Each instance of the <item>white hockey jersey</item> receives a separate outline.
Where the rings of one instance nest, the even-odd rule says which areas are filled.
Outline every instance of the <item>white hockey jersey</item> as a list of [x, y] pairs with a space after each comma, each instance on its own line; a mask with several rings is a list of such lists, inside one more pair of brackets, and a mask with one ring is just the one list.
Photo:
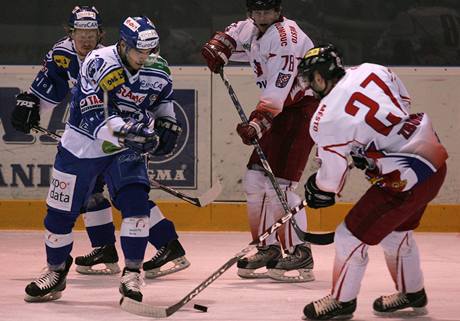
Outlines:
[[366, 151], [366, 156], [373, 159], [377, 166], [372, 182], [400, 191], [406, 191], [436, 172], [444, 163], [447, 158], [447, 152], [440, 143], [433, 129], [429, 117], [424, 113], [409, 115], [410, 99], [406, 89], [398, 77], [389, 69], [383, 66], [366, 63], [347, 70], [345, 75], [336, 85], [327, 96], [322, 99], [310, 125], [310, 134], [318, 146], [318, 155], [321, 165], [316, 178], [316, 183], [321, 190], [339, 193], [344, 185], [348, 170], [348, 158], [351, 150], [357, 146], [364, 147]]
[[234, 39], [237, 45], [236, 49], [229, 60], [249, 62], [253, 69], [258, 87], [262, 90], [257, 108], [269, 111], [275, 116], [282, 111], [283, 107], [291, 105], [298, 101], [307, 94], [312, 95], [311, 90], [306, 94], [297, 83], [296, 77], [298, 64], [300, 60], [309, 49], [313, 47], [313, 43], [294, 21], [281, 17], [280, 21], [273, 24], [262, 35], [251, 18], [231, 24], [224, 32]]

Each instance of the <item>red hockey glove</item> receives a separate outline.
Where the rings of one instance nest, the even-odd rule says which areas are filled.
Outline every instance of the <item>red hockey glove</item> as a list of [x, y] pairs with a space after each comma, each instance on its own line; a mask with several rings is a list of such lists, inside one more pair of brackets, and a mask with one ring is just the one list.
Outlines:
[[236, 47], [236, 41], [228, 35], [222, 32], [216, 32], [213, 36], [201, 49], [201, 53], [205, 60], [210, 70], [215, 73], [218, 73], [223, 66], [227, 63], [233, 51]]
[[264, 133], [268, 131], [271, 127], [273, 120], [273, 116], [270, 112], [258, 110], [254, 110], [251, 114], [248, 123], [242, 123], [238, 124], [236, 129], [238, 134], [242, 139], [243, 143], [247, 145], [251, 145], [253, 141], [257, 138], [261, 138]]

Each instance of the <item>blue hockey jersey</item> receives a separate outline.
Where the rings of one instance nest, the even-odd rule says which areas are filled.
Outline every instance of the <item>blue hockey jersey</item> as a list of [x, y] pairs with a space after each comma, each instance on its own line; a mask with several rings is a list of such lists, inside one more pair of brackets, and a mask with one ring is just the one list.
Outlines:
[[[125, 122], [125, 118], [133, 118], [151, 125], [153, 119], [159, 117], [167, 117], [175, 119], [173, 104], [173, 94], [172, 81], [166, 61], [160, 57], [151, 57], [136, 74], [132, 74], [125, 68], [117, 51], [116, 45], [106, 47], [92, 51], [85, 59], [82, 65], [76, 87], [72, 91], [72, 99], [70, 109], [70, 116], [60, 144], [78, 158], [93, 158], [102, 157], [121, 151], [117, 138], [113, 136], [112, 130], [118, 131]], [[108, 91], [109, 116], [106, 120], [103, 105], [103, 91]]]
[[[76, 84], [82, 60], [78, 57], [73, 42], [68, 36], [59, 40], [46, 55], [42, 69], [39, 71], [30, 88], [30, 92], [37, 96], [40, 100], [40, 106], [41, 110], [53, 108], [63, 100], [67, 94], [70, 88]], [[96, 48], [103, 48], [101, 44]]]

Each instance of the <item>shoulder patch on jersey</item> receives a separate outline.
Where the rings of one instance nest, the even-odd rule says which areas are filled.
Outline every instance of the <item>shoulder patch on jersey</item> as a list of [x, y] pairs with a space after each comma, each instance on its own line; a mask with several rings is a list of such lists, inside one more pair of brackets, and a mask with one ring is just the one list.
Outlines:
[[66, 57], [63, 55], [53, 55], [53, 59], [57, 66], [63, 68], [68, 68], [70, 64], [70, 58]]
[[109, 73], [101, 79], [99, 85], [104, 91], [108, 91], [112, 90], [125, 82], [124, 76], [122, 68], [118, 68]]
[[148, 58], [145, 64], [144, 63], [144, 67], [149, 68], [155, 69], [163, 71], [169, 75], [171, 75], [171, 73], [167, 62], [164, 58], [160, 57], [157, 57], [156, 59], [152, 57], [148, 57]]
[[88, 64], [87, 71], [89, 77], [94, 77], [95, 73], [100, 70], [101, 70], [104, 64], [104, 59], [97, 57], [89, 62]]
[[291, 77], [291, 74], [285, 74], [280, 72], [278, 75], [276, 82], [276, 87], [281, 88], [285, 88], [289, 81]]

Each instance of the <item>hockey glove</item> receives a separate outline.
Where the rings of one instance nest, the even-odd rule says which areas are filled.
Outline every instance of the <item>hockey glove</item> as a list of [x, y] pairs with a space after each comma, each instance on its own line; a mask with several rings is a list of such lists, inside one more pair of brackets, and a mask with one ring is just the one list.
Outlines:
[[366, 154], [365, 150], [360, 146], [354, 146], [350, 152], [350, 156], [351, 156], [353, 161], [353, 165], [357, 168], [363, 170], [370, 169], [368, 170], [373, 170], [375, 167], [375, 161], [371, 158], [367, 157]]
[[26, 92], [22, 92], [16, 96], [16, 105], [13, 111], [11, 118], [11, 123], [14, 128], [19, 131], [27, 134], [30, 133], [31, 128], [39, 125], [40, 118], [39, 105], [39, 98], [32, 94]]
[[228, 35], [222, 32], [216, 32], [213, 36], [201, 49], [201, 53], [207, 64], [210, 70], [215, 73], [219, 73], [219, 72], [224, 65], [227, 64], [230, 57], [232, 53], [236, 48], [236, 43], [234, 39]]
[[257, 138], [261, 138], [264, 133], [268, 131], [271, 127], [273, 120], [273, 115], [269, 112], [255, 109], [251, 114], [248, 123], [242, 123], [238, 124], [236, 129], [238, 134], [242, 139], [243, 143], [247, 145], [251, 145], [253, 141]]
[[153, 154], [153, 155], [157, 156], [161, 156], [171, 154], [174, 150], [177, 145], [178, 138], [182, 131], [180, 124], [176, 123], [175, 120], [170, 119], [166, 118], [159, 118], [155, 120], [155, 130], [159, 137], [159, 145]]
[[120, 129], [116, 134], [118, 138], [119, 143], [121, 147], [129, 148], [137, 152], [142, 154], [149, 153], [153, 154], [159, 144], [159, 138], [155, 131], [149, 128], [143, 123], [131, 119], [124, 125]]
[[335, 204], [335, 193], [330, 192], [326, 192], [319, 189], [316, 184], [316, 172], [310, 176], [304, 186], [305, 190], [305, 196], [308, 206], [315, 209], [320, 208], [327, 207], [331, 206]]

